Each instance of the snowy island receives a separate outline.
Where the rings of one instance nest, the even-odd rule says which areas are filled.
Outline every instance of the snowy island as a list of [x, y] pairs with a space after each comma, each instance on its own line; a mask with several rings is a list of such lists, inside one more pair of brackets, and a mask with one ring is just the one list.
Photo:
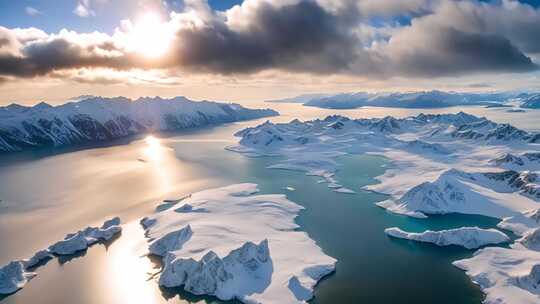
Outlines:
[[[383, 175], [377, 177], [379, 183], [365, 187], [366, 189], [389, 195], [389, 199], [377, 204], [390, 212], [402, 215], [425, 218], [432, 214], [456, 213], [482, 215], [500, 219], [498, 226], [523, 237], [507, 248], [483, 248], [470, 259], [455, 262], [456, 266], [466, 271], [467, 275], [478, 284], [487, 295], [486, 304], [540, 303], [539, 281], [540, 259], [537, 245], [540, 239], [540, 184], [538, 175], [540, 167], [540, 134], [519, 129], [511, 125], [497, 123], [488, 119], [460, 112], [456, 114], [424, 114], [403, 118], [388, 117], [368, 119], [351, 119], [341, 116], [335, 116], [303, 122], [298, 120], [277, 124], [269, 122], [237, 132], [239, 143], [226, 149], [250, 156], [282, 156], [267, 168], [302, 171], [309, 175], [320, 176], [332, 191], [343, 189], [335, 175], [339, 167], [338, 157], [345, 155], [372, 154], [384, 157], [392, 163]], [[481, 230], [464, 227], [453, 230], [435, 232], [409, 233], [394, 229], [385, 231], [392, 236], [447, 245], [453, 244], [473, 248], [510, 241], [505, 234], [496, 230]]]
[[388, 228], [384, 231], [387, 235], [392, 237], [422, 242], [432, 243], [439, 246], [445, 246], [454, 245], [461, 246], [468, 249], [474, 249], [492, 244], [497, 244], [509, 242], [510, 238], [505, 234], [495, 229], [481, 229], [477, 227], [465, 227], [454, 229], [438, 231], [427, 231], [420, 233], [412, 233], [404, 231], [396, 227]]
[[159, 279], [159, 284], [166, 287], [181, 287], [188, 292], [198, 295], [211, 295], [223, 300], [236, 299], [245, 303], [303, 303], [313, 297], [313, 288], [321, 278], [334, 271], [336, 260], [324, 254], [314, 241], [304, 232], [297, 231], [298, 225], [293, 221], [302, 207], [290, 201], [283, 195], [265, 195], [257, 194], [258, 190], [256, 184], [238, 184], [230, 186], [198, 192], [155, 213], [141, 220], [141, 224], [145, 230], [149, 243], [149, 252], [162, 258], [163, 270]]
[[120, 218], [116, 217], [115, 218], [105, 221], [101, 227], [88, 227], [75, 233], [67, 234], [64, 239], [55, 243], [48, 248], [37, 252], [30, 259], [19, 260], [15, 260], [0, 268], [0, 294], [10, 294], [15, 292], [22, 288], [33, 278], [37, 275], [34, 270], [42, 264], [56, 256], [71, 255], [87, 249], [88, 247], [100, 242], [104, 242], [110, 240], [121, 232]]
[[196, 102], [183, 97], [168, 99], [146, 97], [133, 100], [123, 97], [110, 98], [85, 96], [58, 106], [52, 106], [43, 102], [31, 107], [14, 104], [0, 108], [0, 152], [7, 152], [18, 151], [34, 147], [63, 146], [94, 142], [101, 142], [133, 135], [151, 132], [159, 132], [174, 131], [220, 123], [225, 123], [271, 116], [279, 115], [276, 111], [268, 109], [249, 109], [237, 104], [232, 104], [204, 101]]

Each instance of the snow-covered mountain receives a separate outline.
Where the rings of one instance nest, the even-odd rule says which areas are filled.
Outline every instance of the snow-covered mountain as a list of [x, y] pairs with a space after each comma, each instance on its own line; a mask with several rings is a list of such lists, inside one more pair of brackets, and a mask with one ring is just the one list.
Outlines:
[[508, 92], [498, 93], [472, 93], [446, 92], [434, 90], [433, 91], [413, 92], [373, 93], [364, 92], [333, 94], [302, 95], [297, 97], [280, 100], [275, 100], [271, 102], [289, 102], [302, 103], [307, 106], [335, 109], [348, 109], [357, 108], [365, 106], [384, 107], [411, 108], [437, 108], [464, 105], [484, 105], [488, 106], [498, 105], [510, 99], [519, 96], [524, 96], [521, 94]]
[[[419, 217], [423, 217], [427, 214], [446, 214], [450, 213], [483, 214], [501, 218], [517, 215], [516, 208], [525, 206], [529, 209], [537, 208], [540, 200], [540, 186], [537, 182], [537, 174], [526, 171], [522, 172], [508, 171], [489, 173], [468, 173], [452, 169], [445, 172], [434, 182], [425, 182], [412, 188], [396, 201], [387, 201], [379, 203], [379, 205], [393, 212]], [[512, 195], [519, 192], [520, 196]]]
[[[388, 194], [390, 199], [376, 204], [394, 213], [425, 218], [430, 214], [454, 213], [482, 215], [502, 220], [497, 226], [524, 237], [520, 242], [514, 242], [511, 246], [521, 245], [521, 249], [491, 248], [479, 250], [473, 258], [456, 262], [455, 266], [467, 271], [467, 275], [480, 285], [486, 295], [486, 303], [537, 303], [540, 290], [538, 286], [540, 253], [531, 249], [540, 247], [540, 188], [538, 167], [540, 135], [461, 112], [441, 115], [424, 114], [403, 118], [388, 117], [368, 119], [351, 119], [338, 115], [302, 122], [297, 120], [276, 124], [269, 122], [237, 132], [239, 143], [227, 149], [250, 155], [276, 155], [281, 157], [266, 168], [305, 171], [307, 175], [320, 176], [319, 183], [327, 183], [329, 188], [337, 192], [354, 193], [356, 189], [352, 188], [345, 192], [339, 182], [339, 175], [335, 174], [342, 164], [336, 158], [346, 155], [374, 154], [382, 156], [389, 160], [384, 174], [376, 178], [380, 183], [369, 185], [365, 189]], [[489, 233], [472, 228], [463, 227], [451, 230], [410, 233], [394, 229], [385, 231], [391, 236], [435, 243], [441, 245], [456, 244], [471, 248], [509, 240], [502, 233], [494, 231]], [[364, 168], [358, 166], [358, 173]]]
[[521, 99], [521, 103], [520, 107], [523, 108], [540, 109], [540, 93], [535, 93], [537, 94], [532, 94]]
[[31, 107], [27, 107], [15, 104], [0, 108], [0, 152], [13, 151], [18, 151], [33, 147], [54, 146], [62, 146], [88, 142], [104, 141], [136, 134], [148, 132], [173, 131], [219, 123], [224, 123], [277, 115], [278, 113], [270, 109], [249, 109], [236, 104], [229, 104], [205, 101], [197, 102], [181, 97], [177, 97], [170, 99], [163, 99], [158, 97], [133, 100], [124, 97], [110, 98], [83, 96], [59, 106], [52, 106], [43, 102]]
[[518, 170], [523, 168], [527, 168], [530, 170], [540, 170], [540, 152], [526, 152], [528, 153], [523, 153], [519, 155], [515, 155], [510, 153], [506, 153], [499, 157], [492, 160], [491, 159], [491, 163], [509, 169], [516, 169]]

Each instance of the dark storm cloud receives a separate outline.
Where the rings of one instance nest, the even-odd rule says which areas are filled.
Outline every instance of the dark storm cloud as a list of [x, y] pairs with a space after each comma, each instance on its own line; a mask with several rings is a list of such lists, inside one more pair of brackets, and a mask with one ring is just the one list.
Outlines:
[[[248, 0], [233, 13], [215, 13], [203, 2], [191, 0], [185, 11], [193, 10], [189, 18], [198, 18], [198, 22], [185, 22], [180, 14], [172, 17], [177, 31], [168, 56], [151, 60], [132, 53], [119, 45], [114, 36], [101, 37], [92, 42], [86, 37], [78, 38], [73, 35], [58, 35], [27, 40], [23, 37], [16, 38], [17, 33], [0, 27], [0, 76], [30, 77], [70, 69], [103, 67], [121, 70], [136, 68], [176, 69], [218, 74], [245, 74], [270, 69], [319, 74], [342, 74], [359, 75], [372, 78], [384, 78], [396, 76], [417, 77], [434, 77], [475, 73], [524, 72], [535, 70], [537, 66], [527, 55], [539, 52], [540, 46], [536, 34], [540, 14], [538, 10], [526, 5], [509, 5], [504, 2], [484, 3], [473, 1], [415, 0], [405, 4], [401, 1], [390, 1], [383, 3], [372, 0], [296, 0], [286, 5], [279, 1]], [[382, 26], [375, 27], [369, 24], [370, 13], [377, 16], [393, 14], [399, 15], [422, 11], [406, 25]]]
[[465, 33], [452, 28], [440, 28], [436, 30], [431, 29], [421, 39], [422, 45], [400, 50], [398, 45], [398, 50], [392, 54], [398, 68], [405, 75], [416, 75], [428, 77], [434, 76], [484, 72], [528, 72], [538, 68], [531, 60], [519, 50], [506, 38], [494, 35], [487, 35], [475, 33]]
[[267, 3], [260, 4], [254, 12], [246, 30], [235, 31], [224, 23], [214, 22], [211, 27], [180, 30], [178, 34], [178, 39], [181, 43], [177, 52], [179, 63], [186, 67], [221, 73], [240, 73], [251, 72], [269, 68], [281, 68], [291, 70], [299, 70], [313, 72], [333, 72], [346, 69], [355, 59], [358, 43], [342, 19], [326, 11], [314, 1], [302, 1], [298, 4], [276, 7]]

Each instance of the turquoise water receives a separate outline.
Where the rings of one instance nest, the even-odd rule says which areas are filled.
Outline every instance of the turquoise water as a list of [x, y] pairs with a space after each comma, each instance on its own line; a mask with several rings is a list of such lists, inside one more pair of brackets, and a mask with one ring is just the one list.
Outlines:
[[[14, 155], [0, 159], [0, 265], [14, 259], [23, 258], [72, 232], [87, 225], [100, 223], [108, 217], [119, 215], [127, 224], [120, 238], [107, 245], [96, 245], [81, 255], [67, 260], [53, 260], [37, 270], [38, 276], [16, 294], [0, 299], [4, 303], [220, 303], [212, 297], [197, 297], [174, 290], [159, 288], [150, 274], [156, 271], [157, 264], [143, 255], [145, 248], [143, 233], [137, 222], [139, 218], [152, 212], [156, 204], [164, 199], [181, 197], [195, 191], [242, 182], [258, 183], [262, 193], [285, 193], [289, 199], [306, 207], [296, 221], [324, 251], [338, 260], [336, 272], [321, 281], [315, 290], [314, 303], [482, 303], [482, 293], [462, 272], [451, 265], [452, 261], [471, 256], [473, 252], [456, 247], [445, 247], [388, 238], [383, 232], [385, 228], [396, 226], [409, 231], [435, 230], [466, 226], [495, 227], [497, 220], [478, 216], [451, 215], [417, 219], [391, 214], [376, 206], [376, 202], [386, 199], [386, 195], [360, 190], [363, 186], [377, 182], [374, 177], [384, 172], [387, 161], [381, 157], [363, 155], [342, 157], [337, 177], [343, 185], [356, 191], [355, 195], [334, 193], [324, 184], [316, 183], [319, 178], [306, 176], [300, 172], [267, 169], [277, 158], [249, 158], [224, 150], [225, 146], [234, 142], [229, 135], [235, 131], [256, 121], [207, 130], [199, 130], [161, 139], [157, 147], [142, 139], [120, 145], [54, 154], [49, 152]], [[293, 192], [282, 189], [287, 186], [297, 188]]]

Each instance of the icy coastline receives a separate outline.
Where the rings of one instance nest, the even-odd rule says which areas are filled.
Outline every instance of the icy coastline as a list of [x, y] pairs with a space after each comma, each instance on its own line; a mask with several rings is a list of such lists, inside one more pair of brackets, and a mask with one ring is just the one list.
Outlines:
[[149, 253], [162, 257], [163, 269], [159, 279], [159, 284], [166, 287], [181, 287], [188, 292], [198, 295], [211, 295], [223, 300], [237, 299], [245, 303], [303, 303], [313, 297], [313, 288], [320, 279], [334, 271], [336, 260], [326, 255], [306, 233], [296, 230], [294, 219], [303, 207], [290, 201], [283, 195], [259, 195], [256, 184], [238, 184], [194, 193], [166, 210], [158, 211], [154, 214], [145, 218], [141, 222], [149, 241]]
[[46, 249], [36, 252], [33, 256], [28, 259], [20, 260], [15, 260], [0, 268], [0, 294], [10, 294], [15, 292], [22, 288], [33, 278], [37, 275], [34, 271], [37, 266], [44, 262], [57, 256], [67, 255], [71, 255], [77, 252], [85, 250], [94, 244], [110, 240], [121, 232], [120, 218], [116, 217], [109, 220], [105, 221], [101, 227], [88, 227], [75, 233], [67, 234], [64, 239], [53, 244]]
[[[472, 280], [478, 283], [487, 296], [486, 303], [536, 303], [540, 301], [538, 289], [540, 265], [537, 249], [540, 237], [540, 189], [539, 168], [540, 134], [518, 129], [508, 124], [502, 124], [483, 118], [461, 112], [454, 114], [424, 114], [403, 118], [388, 117], [368, 119], [351, 119], [341, 116], [335, 116], [303, 122], [298, 120], [279, 124], [269, 122], [237, 132], [239, 143], [226, 149], [251, 156], [280, 155], [282, 159], [267, 168], [295, 170], [318, 176], [334, 190], [341, 186], [335, 174], [339, 167], [336, 158], [343, 155], [370, 154], [383, 156], [391, 162], [384, 174], [376, 178], [380, 183], [368, 186], [367, 190], [388, 194], [390, 199], [377, 204], [390, 212], [407, 216], [427, 218], [432, 214], [456, 213], [482, 215], [500, 219], [498, 226], [523, 237], [507, 248], [485, 248], [476, 252], [473, 258], [455, 262], [456, 267], [463, 269]], [[479, 231], [473, 228], [462, 227], [456, 230], [412, 234], [396, 229], [386, 230], [391, 236], [430, 242], [441, 245], [460, 245], [470, 249], [509, 241], [501, 231]], [[515, 270], [506, 265], [515, 265]]]

